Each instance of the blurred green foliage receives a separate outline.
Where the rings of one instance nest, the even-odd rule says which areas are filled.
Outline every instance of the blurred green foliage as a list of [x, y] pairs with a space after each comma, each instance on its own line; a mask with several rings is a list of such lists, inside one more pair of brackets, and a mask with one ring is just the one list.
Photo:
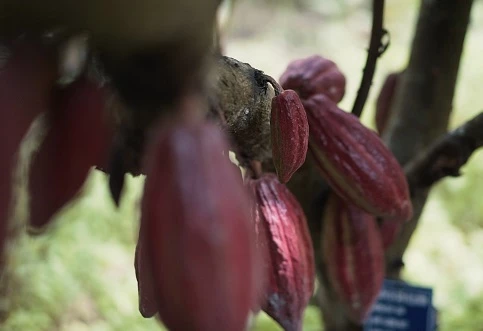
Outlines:
[[[44, 234], [32, 237], [23, 235], [12, 253], [10, 312], [2, 330], [16, 331], [85, 330], [161, 330], [155, 320], [142, 318], [138, 312], [137, 285], [133, 268], [134, 252], [139, 217], [137, 205], [142, 190], [143, 178], [128, 178], [120, 209], [114, 207], [108, 195], [105, 174], [93, 171], [79, 198], [60, 212]], [[463, 169], [463, 177], [445, 179], [434, 188], [405, 258], [405, 277], [413, 283], [433, 287], [442, 330], [470, 331], [483, 329], [483, 205], [480, 201], [483, 193], [483, 152], [477, 152]], [[226, 50], [228, 54], [278, 77], [290, 60], [317, 53], [333, 59], [347, 76], [347, 93], [340, 106], [345, 109], [351, 108], [360, 80], [370, 31], [370, 13], [367, 9], [367, 2], [359, 0], [298, 1], [306, 5], [303, 9], [293, 6], [281, 7], [278, 1], [237, 0], [238, 6], [226, 40]], [[419, 0], [393, 0], [386, 2], [386, 28], [391, 32], [391, 46], [379, 61], [374, 83], [363, 118], [369, 126], [373, 125], [374, 101], [386, 74], [401, 69], [406, 62]], [[462, 61], [451, 127], [455, 127], [481, 110], [482, 99], [480, 91], [475, 87], [481, 86], [483, 67], [480, 63], [483, 50], [483, 1], [477, 1], [475, 7]], [[304, 330], [321, 330], [318, 310], [311, 306], [306, 310]], [[260, 314], [253, 325], [257, 331], [281, 330], [267, 315]]]

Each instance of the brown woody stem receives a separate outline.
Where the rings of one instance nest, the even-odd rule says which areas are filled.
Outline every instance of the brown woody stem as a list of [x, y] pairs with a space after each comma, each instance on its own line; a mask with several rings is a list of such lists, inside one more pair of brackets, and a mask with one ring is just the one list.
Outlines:
[[272, 77], [268, 75], [264, 74], [264, 78], [265, 78], [267, 82], [271, 84], [275, 92], [275, 96], [277, 96], [283, 92], [283, 89], [281, 85]]
[[[459, 165], [457, 161], [453, 167], [448, 167], [452, 159], [428, 156], [427, 160], [412, 161], [446, 132], [452, 107], [460, 60], [472, 6], [474, 0], [463, 0], [458, 2], [450, 1], [422, 1], [408, 66], [397, 89], [387, 130], [384, 135], [384, 139], [393, 153], [402, 165], [408, 165], [407, 172], [410, 181], [414, 214], [413, 218], [405, 223], [396, 241], [386, 252], [386, 277], [399, 279], [403, 255], [416, 228], [428, 195], [431, 184]], [[440, 145], [439, 152], [434, 154], [444, 155]]]
[[377, 60], [385, 51], [389, 44], [382, 44], [382, 38], [388, 33], [383, 27], [384, 0], [373, 0], [373, 12], [372, 29], [368, 54], [365, 67], [363, 71], [363, 75], [356, 99], [352, 111], [353, 114], [359, 117], [362, 112], [368, 96], [372, 83], [372, 81], [376, 67]]
[[430, 187], [439, 180], [445, 177], [450, 176], [454, 177], [460, 175], [460, 169], [468, 160], [474, 151], [483, 145], [483, 113], [481, 113], [458, 128], [444, 135], [434, 143], [423, 153], [417, 158], [405, 167], [408, 180], [413, 190], [420, 189], [425, 189]]
[[483, 113], [481, 113], [457, 129], [445, 134], [439, 139], [434, 142], [429, 148], [413, 161], [408, 164], [405, 168], [406, 173], [410, 186], [414, 212], [413, 218], [403, 226], [401, 233], [395, 243], [391, 246], [386, 255], [386, 273], [388, 277], [399, 279], [401, 270], [404, 265], [402, 261], [403, 255], [412, 235], [416, 228], [430, 189], [436, 182], [445, 177], [450, 176], [458, 176], [460, 168], [466, 163], [474, 151], [483, 146]]

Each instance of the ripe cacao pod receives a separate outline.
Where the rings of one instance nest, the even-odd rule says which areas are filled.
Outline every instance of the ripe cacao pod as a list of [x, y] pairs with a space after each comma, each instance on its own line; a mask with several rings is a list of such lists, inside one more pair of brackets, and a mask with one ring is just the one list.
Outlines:
[[329, 281], [349, 318], [356, 323], [362, 323], [367, 316], [381, 289], [384, 277], [384, 254], [382, 244], [375, 217], [355, 206], [345, 202], [334, 194], [331, 194], [325, 208], [323, 220], [322, 255]]
[[142, 231], [140, 231], [138, 241], [135, 252], [135, 260], [134, 264], [136, 277], [138, 285], [139, 311], [143, 317], [148, 318], [154, 316], [157, 312], [157, 304], [155, 298], [155, 290], [152, 275], [152, 268], [146, 250], [144, 236]]
[[240, 179], [240, 174], [222, 152], [228, 149], [225, 138], [215, 124], [189, 121], [189, 117], [185, 117], [183, 121], [156, 128], [156, 134], [147, 147], [147, 156], [144, 167], [147, 175], [142, 201], [141, 225], [152, 268], [156, 300], [160, 317], [169, 330], [197, 331], [227, 330], [240, 331], [244, 330], [248, 316], [258, 297], [260, 288], [258, 281], [261, 271], [260, 261], [256, 254], [254, 233], [250, 216], [250, 202], [247, 190]]
[[112, 132], [104, 117], [106, 115], [104, 111], [107, 94], [106, 89], [100, 87], [86, 78], [82, 78], [62, 90], [58, 91], [52, 106], [53, 108], [47, 115], [49, 128], [46, 136], [32, 162], [29, 180], [30, 198], [30, 224], [33, 230], [40, 230], [46, 225], [53, 215], [76, 195], [87, 177], [89, 171], [93, 166], [106, 167], [112, 136]]
[[22, 140], [34, 119], [41, 113], [49, 109], [51, 94], [57, 75], [56, 65], [53, 55], [49, 49], [37, 43], [33, 43], [25, 40], [19, 40], [8, 45], [0, 44], [0, 131], [3, 137], [0, 142], [0, 255], [6, 235], [9, 210], [12, 194], [12, 176], [13, 168], [16, 164], [17, 154]]
[[257, 209], [255, 223], [257, 229], [260, 253], [265, 259], [265, 271], [269, 283], [262, 302], [262, 309], [287, 331], [302, 331], [303, 313], [314, 291], [315, 273], [313, 249], [305, 215], [299, 203], [286, 186], [280, 183], [275, 175], [265, 174], [261, 178], [248, 181], [254, 192]]
[[322, 176], [337, 193], [344, 199], [377, 216], [384, 216], [397, 218], [403, 220], [409, 219], [412, 214], [412, 208], [407, 181], [404, 172], [396, 159], [377, 134], [363, 125], [357, 117], [338, 108], [336, 104], [326, 96], [318, 95], [304, 101], [304, 106], [307, 112], [310, 133], [309, 140], [309, 148], [315, 159]]
[[272, 104], [270, 126], [273, 162], [279, 178], [282, 183], [288, 182], [292, 176], [302, 165], [305, 161], [308, 147], [309, 130], [307, 116], [302, 104], [296, 92], [292, 90], [286, 90], [272, 99]]
[[376, 127], [379, 134], [382, 135], [390, 117], [393, 101], [398, 82], [400, 79], [401, 73], [392, 73], [387, 76], [385, 81], [382, 87], [376, 102], [376, 113], [375, 117]]
[[316, 94], [324, 94], [332, 100], [337, 103], [342, 99], [345, 93], [345, 88], [346, 80], [344, 76], [340, 71], [336, 64], [332, 61], [317, 55], [314, 55], [307, 58], [296, 60], [290, 63], [280, 79], [281, 86], [285, 89], [293, 89], [298, 93], [301, 99], [307, 99]]

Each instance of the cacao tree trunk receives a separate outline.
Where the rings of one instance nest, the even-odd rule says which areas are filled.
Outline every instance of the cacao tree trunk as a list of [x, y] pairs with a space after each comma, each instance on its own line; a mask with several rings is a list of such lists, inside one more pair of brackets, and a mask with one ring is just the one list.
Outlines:
[[[437, 1], [422, 1], [416, 30], [411, 51], [409, 63], [396, 92], [394, 107], [391, 111], [394, 115], [389, 122], [389, 126], [384, 138], [388, 145], [402, 165], [405, 165], [446, 131], [453, 104], [453, 100], [462, 50], [470, 16], [473, 0], [456, 1], [446, 0]], [[386, 273], [389, 278], [400, 278], [401, 261], [412, 234], [416, 228], [420, 216], [426, 201], [428, 190], [412, 186], [414, 217], [405, 224], [397, 240], [389, 249], [386, 254]]]

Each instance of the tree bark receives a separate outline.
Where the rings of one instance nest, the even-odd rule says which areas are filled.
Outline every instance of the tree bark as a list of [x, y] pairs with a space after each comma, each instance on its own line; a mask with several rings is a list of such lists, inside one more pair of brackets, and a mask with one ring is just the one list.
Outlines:
[[[391, 118], [384, 139], [401, 164], [405, 165], [416, 157], [436, 139], [444, 133], [447, 129], [452, 107], [459, 66], [473, 1], [467, 0], [457, 2], [449, 0], [422, 1], [417, 25], [408, 66], [397, 89]], [[428, 195], [429, 187], [420, 187], [412, 185], [411, 187], [414, 215], [412, 219], [404, 225], [397, 240], [389, 249], [386, 254], [386, 277], [400, 279], [403, 255], [416, 228]]]

